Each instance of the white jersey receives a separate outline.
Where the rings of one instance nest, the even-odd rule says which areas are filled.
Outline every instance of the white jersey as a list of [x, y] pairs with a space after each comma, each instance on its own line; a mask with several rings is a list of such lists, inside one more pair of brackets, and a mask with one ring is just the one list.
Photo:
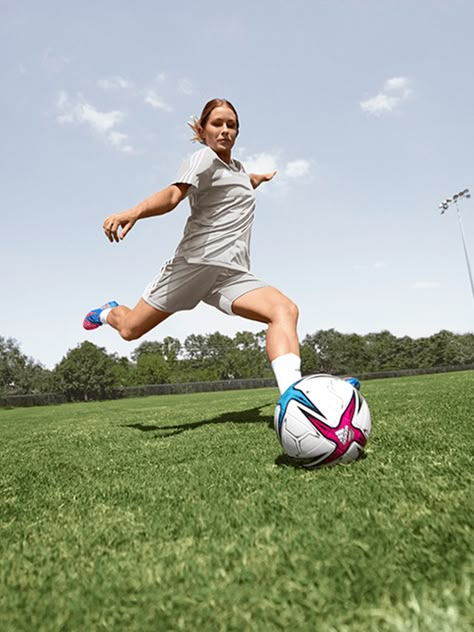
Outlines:
[[183, 237], [176, 250], [175, 256], [182, 256], [190, 263], [208, 264], [247, 272], [250, 267], [250, 242], [255, 206], [255, 193], [244, 167], [238, 160], [232, 159], [230, 164], [225, 163], [212, 149], [206, 147], [197, 151], [182, 164], [174, 183], [190, 184], [188, 191], [191, 213], [185, 226]]

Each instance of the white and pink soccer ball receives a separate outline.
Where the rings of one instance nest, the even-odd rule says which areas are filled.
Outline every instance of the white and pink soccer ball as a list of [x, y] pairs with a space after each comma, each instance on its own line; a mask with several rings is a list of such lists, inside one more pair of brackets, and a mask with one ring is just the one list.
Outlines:
[[338, 464], [348, 464], [358, 459], [363, 452], [371, 430], [371, 416], [366, 400], [356, 388], [342, 378], [324, 374], [306, 376], [297, 382], [281, 396], [275, 410], [274, 423], [276, 432], [284, 452], [290, 457], [299, 461], [306, 467], [319, 467]]

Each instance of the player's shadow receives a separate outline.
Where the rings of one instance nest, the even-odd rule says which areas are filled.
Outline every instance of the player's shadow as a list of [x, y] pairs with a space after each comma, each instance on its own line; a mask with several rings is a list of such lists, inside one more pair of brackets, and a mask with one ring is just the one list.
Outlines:
[[266, 408], [275, 402], [269, 402], [260, 406], [241, 411], [229, 412], [224, 413], [212, 418], [203, 419], [198, 421], [172, 425], [165, 426], [150, 424], [135, 423], [124, 425], [126, 427], [138, 430], [142, 432], [157, 432], [159, 437], [170, 437], [208, 425], [222, 424], [227, 423], [236, 423], [240, 424], [247, 423], [265, 423], [273, 428], [273, 416], [262, 414], [262, 409]]

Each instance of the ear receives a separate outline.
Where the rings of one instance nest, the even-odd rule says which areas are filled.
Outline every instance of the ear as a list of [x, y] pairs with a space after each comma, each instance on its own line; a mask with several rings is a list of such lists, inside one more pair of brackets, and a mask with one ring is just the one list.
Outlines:
[[205, 134], [204, 129], [201, 125], [201, 124], [197, 122], [196, 125], [196, 134], [200, 140], [204, 141], [205, 139]]

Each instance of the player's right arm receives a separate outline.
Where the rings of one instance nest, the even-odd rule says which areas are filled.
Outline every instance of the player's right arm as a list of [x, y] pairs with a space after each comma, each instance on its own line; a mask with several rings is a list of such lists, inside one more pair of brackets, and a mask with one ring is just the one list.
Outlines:
[[175, 183], [145, 199], [136, 206], [128, 210], [108, 216], [103, 223], [103, 228], [106, 235], [110, 242], [117, 242], [125, 237], [139, 219], [165, 214], [173, 210], [183, 200], [186, 195], [190, 185], [179, 183]]

